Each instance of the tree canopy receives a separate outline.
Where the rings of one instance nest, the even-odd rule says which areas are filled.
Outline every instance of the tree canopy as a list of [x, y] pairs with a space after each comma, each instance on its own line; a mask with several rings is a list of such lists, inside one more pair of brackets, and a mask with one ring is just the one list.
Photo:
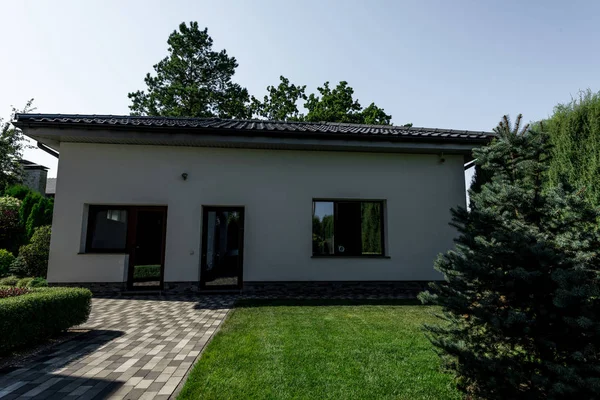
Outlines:
[[249, 99], [248, 90], [231, 81], [238, 64], [235, 58], [229, 56], [225, 50], [213, 51], [213, 41], [206, 28], [200, 31], [197, 22], [192, 22], [188, 25], [181, 23], [178, 31], [174, 31], [168, 38], [168, 56], [154, 65], [155, 75], [148, 73], [144, 80], [147, 87], [145, 91], [141, 90], [127, 94], [132, 102], [130, 109], [133, 115], [167, 116], [172, 117], [200, 117], [245, 118], [250, 117]]
[[[247, 89], [232, 81], [238, 64], [235, 58], [227, 54], [226, 50], [213, 51], [213, 41], [206, 29], [200, 30], [197, 22], [180, 23], [178, 30], [171, 33], [168, 39], [168, 56], [153, 66], [154, 74], [148, 73], [144, 78], [146, 89], [128, 93], [131, 103], [129, 107], [132, 115], [178, 117], [260, 118], [283, 121], [338, 122], [387, 125], [391, 123], [391, 115], [386, 114], [383, 109], [372, 103], [364, 109], [354, 96], [354, 89], [345, 81], [341, 81], [335, 88], [330, 88], [329, 81], [317, 88], [317, 93], [306, 95], [306, 85], [293, 85], [288, 78], [280, 75], [280, 83], [276, 86], [267, 86], [267, 93], [262, 100], [248, 94]], [[298, 107], [304, 106], [306, 113]]]
[[13, 126], [10, 121], [12, 120], [17, 112], [29, 112], [35, 109], [32, 107], [33, 99], [31, 99], [26, 104], [22, 111], [20, 111], [13, 107], [9, 121], [3, 121], [0, 117], [0, 191], [4, 191], [7, 187], [16, 183], [20, 183], [23, 171], [22, 166], [19, 161], [22, 159], [24, 149], [27, 148], [27, 143], [20, 129]]

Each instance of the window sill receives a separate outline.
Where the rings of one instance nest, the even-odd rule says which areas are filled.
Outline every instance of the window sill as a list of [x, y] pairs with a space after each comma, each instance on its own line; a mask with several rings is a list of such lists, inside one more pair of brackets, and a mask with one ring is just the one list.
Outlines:
[[357, 259], [373, 259], [371, 258], [380, 259], [388, 259], [392, 258], [390, 256], [380, 255], [354, 255], [356, 256], [348, 255], [312, 255], [311, 258], [330, 259], [346, 259], [350, 258]]

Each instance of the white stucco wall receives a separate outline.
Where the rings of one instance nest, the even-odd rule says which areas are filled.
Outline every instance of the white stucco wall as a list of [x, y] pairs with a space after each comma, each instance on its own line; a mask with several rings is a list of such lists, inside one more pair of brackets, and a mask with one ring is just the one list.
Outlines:
[[[455, 232], [449, 225], [451, 207], [465, 204], [465, 188], [462, 156], [445, 156], [445, 163], [440, 163], [437, 155], [291, 151], [63, 143], [60, 147], [60, 155], [48, 278], [52, 282], [123, 282], [126, 260], [124, 255], [82, 254], [87, 204], [168, 205], [165, 271], [165, 281], [197, 281], [199, 277], [202, 205], [245, 206], [244, 281], [288, 281], [433, 280], [441, 277], [432, 267], [436, 255], [452, 247]], [[337, 259], [312, 258], [312, 198], [359, 199], [380, 199], [386, 201], [386, 259], [341, 258]], [[180, 177], [183, 172], [189, 173], [186, 182]]]

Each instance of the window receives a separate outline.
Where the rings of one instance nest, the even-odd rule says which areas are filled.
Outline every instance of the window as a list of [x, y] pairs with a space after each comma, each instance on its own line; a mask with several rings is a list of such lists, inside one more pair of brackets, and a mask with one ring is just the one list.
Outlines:
[[125, 252], [127, 248], [128, 216], [128, 209], [124, 207], [94, 206], [89, 206], [89, 213], [86, 252]]
[[312, 234], [313, 248], [313, 255], [320, 256], [384, 256], [383, 225], [383, 201], [320, 200], [314, 200], [313, 205], [313, 230]]

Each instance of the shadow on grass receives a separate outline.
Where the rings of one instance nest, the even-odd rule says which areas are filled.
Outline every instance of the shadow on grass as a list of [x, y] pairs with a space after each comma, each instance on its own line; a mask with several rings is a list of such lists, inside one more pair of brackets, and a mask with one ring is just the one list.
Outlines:
[[418, 299], [339, 299], [333, 298], [329, 299], [325, 298], [323, 299], [240, 299], [236, 301], [235, 306], [237, 308], [246, 308], [272, 306], [350, 306], [373, 305], [384, 305], [388, 306], [392, 305], [401, 306], [410, 306], [423, 305]]

